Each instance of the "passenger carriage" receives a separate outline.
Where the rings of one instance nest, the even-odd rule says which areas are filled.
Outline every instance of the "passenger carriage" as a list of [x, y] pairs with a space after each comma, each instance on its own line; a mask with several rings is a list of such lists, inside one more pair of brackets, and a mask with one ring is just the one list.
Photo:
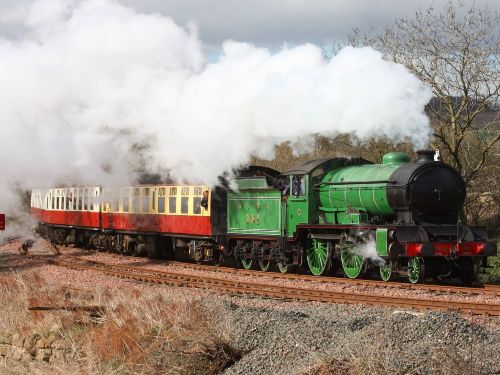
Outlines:
[[[217, 214], [225, 211], [225, 201], [213, 195], [213, 191], [206, 185], [142, 185], [116, 188], [86, 187], [66, 187], [44, 190], [33, 190], [31, 201], [31, 213], [38, 222], [41, 234], [51, 239], [54, 243], [93, 247], [99, 249], [135, 254], [161, 255], [166, 256], [173, 253], [175, 249], [185, 251], [198, 260], [212, 260], [215, 246], [212, 239], [225, 232], [225, 215]], [[201, 206], [204, 193], [207, 199], [205, 207]]]

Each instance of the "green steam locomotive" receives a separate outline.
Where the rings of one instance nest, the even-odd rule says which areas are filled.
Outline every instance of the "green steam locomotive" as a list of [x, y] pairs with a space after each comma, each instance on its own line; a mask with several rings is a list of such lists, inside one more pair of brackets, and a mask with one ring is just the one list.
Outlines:
[[377, 270], [383, 280], [387, 281], [399, 276], [407, 277], [413, 284], [428, 278], [444, 278], [460, 277], [465, 284], [472, 283], [488, 257], [496, 254], [496, 243], [488, 241], [486, 228], [463, 225], [458, 217], [464, 203], [466, 191], [465, 184], [459, 173], [451, 167], [434, 159], [434, 151], [419, 151], [413, 162], [407, 154], [393, 151], [385, 155], [381, 164], [374, 164], [359, 158], [340, 158], [312, 160], [281, 174], [265, 167], [236, 179], [237, 189], [227, 192], [227, 233], [225, 239], [224, 254], [234, 256], [244, 268], [258, 267], [265, 272], [275, 264], [282, 273], [298, 266], [306, 267], [313, 275], [324, 275], [340, 269], [348, 278], [359, 278], [369, 270]]

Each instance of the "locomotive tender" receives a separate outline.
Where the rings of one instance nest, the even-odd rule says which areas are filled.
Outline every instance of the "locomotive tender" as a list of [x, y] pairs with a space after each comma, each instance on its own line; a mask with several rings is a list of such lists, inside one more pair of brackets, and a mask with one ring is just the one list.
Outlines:
[[282, 272], [287, 272], [296, 266], [306, 267], [313, 275], [323, 275], [340, 268], [348, 278], [359, 278], [369, 269], [377, 268], [382, 279], [387, 281], [397, 276], [405, 276], [414, 284], [428, 278], [460, 277], [465, 284], [473, 282], [481, 265], [485, 265], [487, 257], [496, 255], [496, 243], [487, 239], [486, 228], [462, 225], [458, 217], [465, 199], [465, 184], [461, 176], [451, 167], [433, 159], [433, 151], [418, 151], [416, 160], [412, 161], [406, 153], [392, 152], [384, 155], [382, 164], [374, 164], [359, 158], [339, 158], [312, 160], [282, 174], [269, 168], [249, 167], [236, 178], [237, 191], [221, 187], [213, 189], [200, 185], [148, 185], [111, 189], [98, 187], [59, 188], [32, 192], [32, 213], [37, 219], [39, 233], [56, 243], [83, 246], [110, 251], [172, 258], [186, 255], [198, 261], [220, 262], [231, 257], [248, 269], [255, 266], [266, 272], [274, 264]]

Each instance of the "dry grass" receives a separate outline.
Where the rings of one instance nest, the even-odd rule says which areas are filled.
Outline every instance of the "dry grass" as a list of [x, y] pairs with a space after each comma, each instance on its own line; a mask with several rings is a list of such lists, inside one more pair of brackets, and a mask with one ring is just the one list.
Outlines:
[[[34, 273], [29, 276], [16, 274], [4, 274], [0, 276], [0, 332], [25, 335], [35, 332], [41, 335], [56, 331], [60, 338], [71, 344], [71, 352], [64, 370], [53, 367], [53, 371], [67, 374], [68, 368], [76, 373], [95, 374], [215, 374], [239, 359], [240, 355], [230, 344], [226, 329], [219, 324], [220, 319], [217, 313], [204, 306], [198, 299], [188, 298], [175, 299], [163, 291], [144, 289], [148, 292], [114, 290], [95, 290], [92, 298], [87, 294], [71, 293], [68, 297], [68, 290], [52, 286], [39, 275]], [[28, 304], [51, 306], [82, 306], [95, 305], [102, 306], [101, 314], [92, 314], [87, 311], [28, 311]], [[17, 371], [0, 362], [0, 370], [10, 368], [9, 373], [21, 373], [28, 368], [23, 363]], [[38, 371], [42, 368], [47, 369], [46, 365], [28, 371]]]

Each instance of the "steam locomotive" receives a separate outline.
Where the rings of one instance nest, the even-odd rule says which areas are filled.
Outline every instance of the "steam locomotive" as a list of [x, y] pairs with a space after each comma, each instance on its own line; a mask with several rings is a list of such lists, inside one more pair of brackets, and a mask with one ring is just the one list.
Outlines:
[[476, 280], [479, 269], [486, 264], [487, 257], [497, 255], [496, 243], [488, 240], [486, 227], [467, 226], [460, 223], [459, 214], [465, 200], [465, 184], [459, 173], [448, 165], [434, 159], [432, 151], [419, 151], [414, 161], [406, 154], [392, 151], [384, 156], [381, 164], [373, 164], [361, 158], [337, 158], [312, 160], [283, 173], [264, 167], [249, 167], [240, 172], [231, 190], [226, 183], [214, 188], [202, 185], [144, 185], [118, 188], [90, 187], [63, 187], [46, 190], [33, 190], [31, 200], [32, 214], [37, 220], [39, 233], [55, 243], [85, 247], [114, 252], [170, 258], [191, 258], [198, 262], [221, 262], [231, 260], [248, 269], [256, 267], [265, 272], [275, 267], [283, 274], [299, 267], [315, 275], [322, 275], [341, 270], [348, 278], [358, 278], [375, 269], [384, 281], [406, 276], [412, 284], [431, 278], [460, 278], [465, 285]]

